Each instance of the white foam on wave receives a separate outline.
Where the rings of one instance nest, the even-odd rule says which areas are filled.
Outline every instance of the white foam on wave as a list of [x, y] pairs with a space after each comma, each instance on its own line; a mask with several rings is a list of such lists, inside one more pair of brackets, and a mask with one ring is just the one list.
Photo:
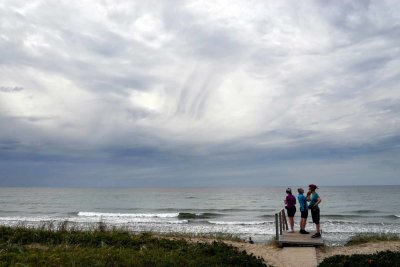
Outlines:
[[48, 221], [54, 221], [54, 218], [46, 216], [27, 217], [20, 216], [14, 216], [10, 217], [2, 217], [1, 216], [0, 221], [18, 221], [22, 222], [27, 221], [35, 222]]
[[395, 217], [400, 218], [400, 215], [395, 215]]
[[190, 222], [188, 220], [184, 220], [149, 217], [144, 217], [140, 218], [136, 217], [135, 218], [129, 217], [118, 217], [114, 216], [106, 217], [92, 217], [88, 216], [80, 217], [50, 217], [46, 216], [30, 217], [24, 217], [18, 216], [16, 217], [0, 217], [0, 225], [3, 224], [33, 223], [39, 225], [42, 223], [61, 223], [67, 221], [73, 223], [97, 223], [101, 221], [105, 223], [110, 225], [133, 224], [147, 224], [151, 225], [158, 224], [167, 224], [165, 225], [174, 224], [187, 224]]
[[262, 225], [266, 223], [263, 221], [246, 221], [248, 222], [240, 221], [209, 221], [209, 223], [219, 225]]
[[400, 229], [396, 223], [383, 223], [385, 222], [377, 223], [371, 223], [367, 224], [363, 223], [353, 223], [349, 224], [345, 223], [340, 224], [336, 223], [322, 221], [321, 226], [325, 232], [334, 233], [380, 233], [384, 232], [391, 233], [400, 233]]
[[120, 217], [141, 218], [174, 218], [179, 216], [179, 213], [161, 213], [157, 214], [147, 213], [113, 213], [93, 212], [78, 212], [78, 216], [87, 217]]
[[170, 224], [187, 224], [190, 222], [187, 220], [178, 220], [176, 221], [168, 221], [165, 223]]

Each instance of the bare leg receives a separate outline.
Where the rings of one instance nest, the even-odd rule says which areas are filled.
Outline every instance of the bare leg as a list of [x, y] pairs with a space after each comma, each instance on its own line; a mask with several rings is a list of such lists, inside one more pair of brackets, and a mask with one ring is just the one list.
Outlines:
[[306, 220], [307, 219], [301, 218], [300, 228], [303, 230], [305, 230]]
[[288, 217], [289, 218], [289, 222], [292, 232], [294, 229], [294, 217]]

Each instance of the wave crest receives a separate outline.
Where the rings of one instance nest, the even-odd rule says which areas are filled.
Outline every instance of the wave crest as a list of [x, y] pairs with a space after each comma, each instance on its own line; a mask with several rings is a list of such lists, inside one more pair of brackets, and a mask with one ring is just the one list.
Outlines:
[[248, 221], [244, 222], [236, 221], [209, 221], [210, 224], [225, 225], [262, 225], [267, 223], [263, 221]]
[[178, 218], [181, 219], [206, 219], [218, 217], [222, 216], [221, 214], [213, 213], [193, 213], [185, 212], [187, 213], [180, 212]]
[[78, 212], [78, 216], [85, 217], [121, 217], [142, 218], [177, 218], [179, 215], [179, 213], [160, 213], [156, 214], [148, 213], [113, 213], [93, 212]]

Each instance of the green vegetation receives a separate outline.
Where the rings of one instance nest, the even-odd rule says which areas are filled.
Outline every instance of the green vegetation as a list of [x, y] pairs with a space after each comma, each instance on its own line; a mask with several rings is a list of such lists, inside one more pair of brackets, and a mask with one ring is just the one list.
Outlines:
[[147, 233], [135, 235], [127, 231], [117, 230], [107, 230], [106, 225], [100, 223], [98, 228], [87, 231], [82, 231], [71, 229], [67, 222], [55, 228], [49, 225], [36, 229], [21, 227], [10, 227], [0, 226], [0, 266], [141, 266], [145, 267], [152, 266], [266, 266], [261, 259], [243, 252], [220, 241], [209, 244], [205, 243], [189, 243], [183, 239], [175, 240], [157, 237]]
[[396, 234], [392, 234], [386, 233], [388, 234], [380, 233], [364, 233], [362, 234], [357, 234], [350, 238], [350, 239], [346, 244], [346, 246], [349, 246], [361, 244], [370, 242], [387, 241], [400, 241], [400, 236]]
[[279, 245], [279, 243], [275, 236], [273, 237], [271, 237], [273, 238], [269, 241], [267, 243], [273, 246], [279, 248], [277, 247], [281, 247], [281, 245]]
[[400, 266], [400, 252], [383, 251], [378, 253], [367, 255], [357, 255], [357, 254], [349, 256], [345, 255], [339, 255], [327, 258], [322, 261], [317, 267], [344, 267], [348, 266], [355, 267], [366, 267], [364, 266], [373, 267], [387, 267]]
[[[343, 267], [347, 266], [356, 267], [366, 266], [373, 267], [377, 266], [382, 267], [391, 266], [400, 266], [400, 252], [385, 251], [373, 254], [361, 254], [357, 255], [357, 254], [349, 256], [347, 255], [338, 255], [324, 259], [324, 261], [319, 264], [318, 267]], [[361, 234], [357, 234], [350, 238], [350, 239], [346, 244], [346, 246], [352, 246], [366, 243], [370, 242], [391, 241], [400, 241], [400, 236], [396, 234], [370, 233], [365, 233]]]
[[199, 234], [187, 233], [177, 233], [171, 232], [173, 233], [157, 234], [157, 236], [169, 238], [177, 238], [192, 239], [190, 238], [197, 239], [195, 238], [202, 239], [215, 239], [221, 241], [246, 242], [245, 241], [245, 240], [236, 235], [227, 233], [221, 233], [221, 232], [205, 234], [203, 233]]

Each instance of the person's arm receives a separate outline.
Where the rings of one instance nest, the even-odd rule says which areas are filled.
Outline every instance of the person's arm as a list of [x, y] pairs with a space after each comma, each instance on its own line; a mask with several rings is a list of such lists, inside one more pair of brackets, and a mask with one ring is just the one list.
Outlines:
[[312, 208], [316, 207], [318, 202], [319, 196], [318, 197], [316, 202], [315, 199], [316, 196], [312, 194], [311, 195], [309, 198], [309, 202], [310, 202], [308, 206], [309, 209]]
[[315, 205], [316, 206], [320, 204], [322, 200], [321, 199], [319, 196]]

